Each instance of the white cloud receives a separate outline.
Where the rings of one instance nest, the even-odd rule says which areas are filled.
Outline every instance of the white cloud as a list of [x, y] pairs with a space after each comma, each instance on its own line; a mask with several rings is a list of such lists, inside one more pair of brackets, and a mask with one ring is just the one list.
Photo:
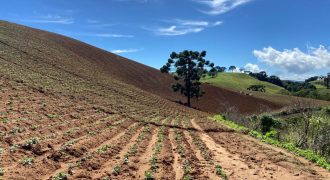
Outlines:
[[184, 35], [190, 33], [195, 33], [200, 32], [204, 30], [204, 28], [198, 27], [178, 27], [174, 25], [166, 28], [159, 28], [155, 30], [157, 35], [171, 36]]
[[242, 70], [241, 72], [240, 68], [237, 67], [231, 72], [236, 73], [242, 73]]
[[307, 51], [304, 52], [297, 48], [289, 49], [285, 49], [282, 51], [277, 50], [271, 47], [267, 47], [260, 50], [254, 50], [253, 53], [261, 62], [265, 63], [271, 67], [274, 72], [275, 70], [277, 75], [282, 79], [297, 80], [303, 80], [307, 78], [326, 71], [330, 71], [330, 50], [321, 44], [320, 46], [316, 48], [312, 47], [308, 47]]
[[244, 67], [245, 70], [248, 71], [249, 71], [253, 73], [257, 73], [261, 71], [262, 71], [257, 64], [247, 63]]
[[153, 31], [156, 35], [167, 36], [174, 36], [183, 35], [191, 33], [197, 33], [202, 31], [207, 28], [221, 25], [222, 23], [222, 21], [210, 22], [206, 21], [188, 20], [176, 19], [171, 21], [167, 21], [165, 22], [172, 24], [166, 27], [160, 27], [151, 29], [147, 29]]
[[128, 53], [132, 53], [141, 51], [143, 49], [119, 49], [115, 50], [111, 50], [111, 52], [117, 54]]
[[207, 14], [213, 15], [217, 15], [225, 13], [232, 10], [237, 7], [241, 5], [245, 4], [253, 0], [193, 0], [196, 2], [207, 5], [210, 9], [207, 11], [201, 11]]
[[21, 20], [25, 22], [39, 23], [43, 23], [58, 24], [72, 24], [74, 23], [74, 19], [70, 17], [63, 17], [55, 14], [46, 14], [48, 15], [43, 15], [29, 19]]
[[132, 38], [135, 36], [133, 35], [116, 34], [112, 34], [104, 33], [102, 34], [86, 34], [86, 35], [98, 37], [111, 38]]
[[253, 53], [258, 59], [265, 63], [269, 65], [278, 67], [282, 70], [293, 73], [298, 74], [305, 74], [312, 71], [326, 69], [330, 69], [330, 51], [326, 48], [321, 45], [317, 48], [309, 47], [306, 53], [297, 48], [291, 49], [293, 50], [286, 49], [282, 51], [279, 51], [271, 47], [264, 48], [261, 50], [254, 50]]

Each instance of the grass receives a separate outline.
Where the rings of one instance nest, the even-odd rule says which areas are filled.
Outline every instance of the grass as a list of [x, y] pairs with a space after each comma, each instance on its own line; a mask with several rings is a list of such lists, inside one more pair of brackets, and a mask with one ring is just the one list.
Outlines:
[[316, 87], [317, 91], [317, 93], [321, 95], [322, 96], [328, 96], [329, 98], [330, 94], [330, 89], [326, 89], [328, 88], [323, 84], [323, 81], [319, 80], [315, 80], [317, 81], [312, 81], [311, 84], [312, 84]]
[[311, 150], [307, 149], [303, 149], [296, 147], [293, 143], [285, 142], [281, 142], [277, 140], [270, 137], [268, 137], [259, 132], [252, 130], [228, 120], [225, 120], [221, 115], [217, 115], [212, 118], [211, 119], [239, 132], [247, 133], [251, 136], [263, 142], [279, 147], [283, 148], [295, 154], [305, 158], [310, 161], [329, 171], [330, 171], [330, 163], [326, 158], [319, 155]]
[[216, 86], [227, 88], [235, 90], [243, 91], [247, 90], [248, 87], [252, 85], [262, 85], [266, 86], [266, 93], [274, 94], [278, 94], [282, 89], [284, 92], [284, 88], [281, 87], [267, 82], [261, 81], [258, 80], [246, 74], [242, 73], [219, 73], [217, 77], [214, 78], [208, 77], [202, 79], [202, 82], [206, 82]]

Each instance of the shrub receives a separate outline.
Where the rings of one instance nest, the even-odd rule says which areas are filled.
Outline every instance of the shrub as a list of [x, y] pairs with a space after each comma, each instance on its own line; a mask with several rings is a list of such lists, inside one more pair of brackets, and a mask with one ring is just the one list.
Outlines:
[[275, 124], [275, 122], [273, 118], [269, 116], [262, 116], [260, 120], [261, 130], [261, 131], [264, 135], [271, 130], [271, 129]]
[[278, 134], [277, 131], [273, 130], [270, 131], [265, 134], [266, 138], [275, 138], [277, 135]]

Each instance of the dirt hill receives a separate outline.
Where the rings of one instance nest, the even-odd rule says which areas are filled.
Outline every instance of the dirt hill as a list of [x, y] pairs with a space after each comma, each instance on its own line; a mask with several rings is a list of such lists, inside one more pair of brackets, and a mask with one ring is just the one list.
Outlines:
[[[114, 54], [67, 37], [2, 21], [0, 22], [1, 28], [0, 42], [1, 48], [5, 50], [2, 54], [1, 58], [10, 66], [18, 62], [17, 66], [11, 69], [15, 72], [17, 68], [26, 69], [51, 76], [63, 80], [71, 76], [78, 77], [107, 86], [106, 80], [111, 78], [134, 86], [167, 99], [174, 101], [180, 100], [185, 101], [180, 95], [172, 92], [171, 85], [174, 81], [170, 75], [163, 74], [158, 70]], [[207, 95], [194, 104], [194, 106], [204, 111], [217, 113], [222, 112], [229, 106], [235, 106], [239, 112], [246, 113], [258, 113], [261, 106], [271, 110], [281, 108], [282, 106], [254, 97], [246, 96], [233, 91], [212, 86], [206, 85], [203, 88]], [[40, 76], [40, 80], [46, 77]], [[22, 73], [26, 73], [29, 71], [24, 71]], [[42, 81], [40, 86], [43, 87]]]
[[[157, 179], [218, 179], [225, 175], [232, 179], [330, 179], [330, 173], [304, 160], [282, 150], [266, 145], [208, 119], [209, 114], [179, 105], [161, 97], [173, 98], [170, 89], [164, 90], [157, 86], [160, 80], [170, 83], [172, 78], [159, 74], [155, 77], [145, 76], [158, 71], [71, 39], [45, 32], [5, 22], [0, 22], [0, 101], [0, 179], [62, 179], [66, 176], [70, 179], [141, 179], [153, 177]], [[207, 86], [209, 99], [213, 96], [225, 99], [224, 92], [231, 92], [232, 104], [241, 101], [232, 91], [223, 91], [211, 86]], [[145, 89], [137, 85], [140, 79], [142, 84], [149, 87]], [[159, 88], [160, 93], [149, 88]], [[245, 99], [242, 106], [249, 105]], [[144, 84], [153, 81], [154, 85]]]

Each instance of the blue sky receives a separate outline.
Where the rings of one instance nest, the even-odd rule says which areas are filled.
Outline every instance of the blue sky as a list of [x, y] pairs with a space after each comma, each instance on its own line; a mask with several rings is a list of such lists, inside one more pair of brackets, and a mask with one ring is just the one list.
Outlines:
[[271, 74], [277, 75], [284, 79], [300, 80], [313, 75], [323, 75], [330, 70], [330, 14], [329, 10], [330, 0], [69, 0], [12, 0], [8, 1], [2, 0], [0, 8], [0, 19], [66, 35], [153, 67], [158, 68], [164, 64], [172, 51], [191, 50], [206, 50], [208, 59], [221, 66], [228, 66], [233, 65], [253, 71], [265, 70]]

